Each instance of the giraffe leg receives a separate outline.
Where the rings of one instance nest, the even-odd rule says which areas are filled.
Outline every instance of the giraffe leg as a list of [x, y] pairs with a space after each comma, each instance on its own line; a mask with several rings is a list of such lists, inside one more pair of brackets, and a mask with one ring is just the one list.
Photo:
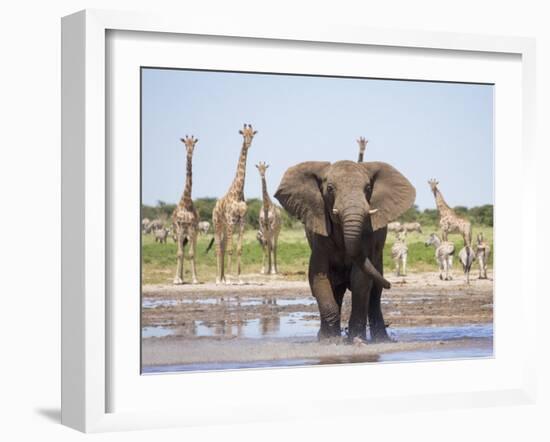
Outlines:
[[242, 245], [242, 241], [243, 241], [245, 222], [243, 217], [240, 221], [239, 228], [237, 246], [237, 275], [239, 284], [242, 284], [243, 282], [241, 279], [241, 265]]
[[222, 239], [223, 228], [220, 221], [214, 221], [214, 227], [215, 231], [214, 233], [217, 264], [216, 284], [223, 283], [225, 279], [224, 274], [224, 252], [223, 248]]
[[272, 241], [271, 234], [268, 234], [266, 238], [267, 259], [267, 264], [268, 262], [266, 274], [272, 274], [273, 265], [272, 256]]
[[276, 263], [275, 265], [276, 259], [276, 244], [275, 239], [272, 235], [271, 242], [271, 269], [270, 273], [273, 275], [277, 274]]
[[261, 274], [266, 274], [267, 270], [266, 269], [267, 253], [267, 249], [265, 241], [265, 236], [264, 234], [263, 239], [264, 237], [262, 245], [263, 256], [262, 265]]
[[189, 246], [188, 258], [189, 258], [191, 264], [192, 278], [192, 284], [197, 284], [198, 282], [196, 272], [196, 264], [195, 259], [196, 251], [197, 235], [197, 231], [193, 229], [190, 234], [191, 240]]
[[483, 265], [483, 256], [481, 255], [480, 254], [478, 259], [479, 271], [479, 278], [477, 279], [482, 279]]
[[406, 268], [407, 262], [407, 254], [406, 252], [403, 256], [402, 260], [403, 266], [403, 276], [406, 276], [407, 274]]
[[233, 233], [234, 225], [232, 222], [227, 224], [226, 229], [226, 235], [224, 241], [224, 248], [226, 253], [228, 257], [227, 262], [227, 275], [225, 278], [225, 283], [230, 283], [230, 279], [232, 275], [232, 266], [233, 244]]
[[276, 233], [273, 238], [273, 262], [272, 260], [273, 269], [272, 274], [276, 274], [278, 273], [277, 260], [277, 251], [278, 237], [278, 233]]
[[184, 255], [183, 246], [183, 237], [182, 232], [178, 232], [177, 237], [177, 259], [176, 274], [172, 283], [178, 285], [183, 283], [183, 259]]

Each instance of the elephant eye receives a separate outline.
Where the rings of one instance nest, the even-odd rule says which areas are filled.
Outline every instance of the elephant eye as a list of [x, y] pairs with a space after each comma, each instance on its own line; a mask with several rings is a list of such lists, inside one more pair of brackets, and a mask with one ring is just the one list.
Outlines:
[[372, 189], [371, 184], [367, 184], [365, 188], [365, 192], [368, 193], [370, 193]]
[[334, 188], [333, 184], [329, 183], [328, 185], [327, 183], [327, 190], [329, 193], [333, 193], [334, 192]]

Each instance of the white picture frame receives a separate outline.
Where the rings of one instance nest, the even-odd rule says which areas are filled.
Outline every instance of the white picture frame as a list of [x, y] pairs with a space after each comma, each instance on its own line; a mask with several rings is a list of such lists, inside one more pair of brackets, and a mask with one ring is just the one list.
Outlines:
[[[106, 36], [109, 31], [150, 32], [171, 35], [215, 36], [229, 38], [266, 39], [275, 42], [347, 45], [386, 48], [421, 49], [472, 53], [481, 60], [487, 54], [506, 54], [519, 58], [521, 67], [521, 119], [515, 123], [521, 127], [519, 152], [524, 180], [517, 190], [520, 201], [520, 234], [526, 239], [527, 220], [536, 220], [534, 174], [535, 45], [533, 39], [456, 34], [307, 25], [298, 29], [279, 23], [271, 25], [259, 22], [221, 23], [205, 20], [181, 21], [177, 18], [120, 12], [86, 10], [63, 18], [62, 25], [62, 360], [62, 424], [87, 432], [209, 424], [217, 422], [242, 422], [329, 415], [323, 406], [327, 400], [338, 401], [339, 406], [331, 408], [330, 413], [363, 414], [382, 411], [393, 412], [415, 408], [428, 409], [532, 403], [535, 389], [535, 323], [526, 323], [523, 336], [524, 350], [518, 357], [520, 361], [509, 381], [486, 388], [476, 386], [451, 393], [438, 385], [429, 393], [377, 394], [376, 404], [361, 390], [351, 395], [342, 394], [326, 399], [312, 396], [304, 401], [297, 400], [285, 405], [280, 402], [254, 404], [245, 394], [229, 406], [220, 399], [218, 412], [206, 414], [199, 404], [192, 410], [172, 406], [113, 411], [109, 407], [111, 353], [107, 331], [112, 320], [108, 295], [108, 244], [112, 239], [107, 224], [110, 207], [106, 121], [108, 117], [107, 100], [108, 86], [106, 77], [107, 51]], [[234, 373], [210, 373], [208, 379], [222, 385], [224, 380], [238, 380], [239, 386], [249, 382], [252, 389], [265, 384], [265, 370]], [[519, 282], [521, 314], [535, 317], [536, 289], [534, 278], [522, 277]], [[520, 241], [520, 255], [523, 276], [527, 274], [528, 257], [534, 254], [534, 242]], [[301, 376], [299, 369], [278, 369], [268, 375], [288, 379]], [[178, 379], [174, 376], [163, 376], [164, 388], [171, 388]], [[346, 377], [358, 376], [364, 366], [359, 365], [346, 372]], [[324, 373], [333, 376], [345, 367], [323, 367]], [[409, 366], [411, 370], [423, 370], [423, 365]], [[494, 260], [506, 250], [498, 251], [497, 243]], [[200, 383], [202, 378], [195, 376], [192, 383]], [[499, 370], [495, 363], [487, 370]]]

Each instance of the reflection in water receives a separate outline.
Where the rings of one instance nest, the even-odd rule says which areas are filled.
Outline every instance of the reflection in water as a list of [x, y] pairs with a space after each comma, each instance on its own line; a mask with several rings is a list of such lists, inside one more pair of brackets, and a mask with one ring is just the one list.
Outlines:
[[[319, 325], [319, 321], [315, 316], [309, 313], [299, 312], [296, 312], [280, 316], [275, 313], [271, 315], [265, 315], [258, 319], [246, 320], [234, 319], [229, 319], [217, 321], [193, 321], [196, 323], [195, 332], [192, 336], [201, 337], [229, 337], [259, 339], [262, 338], [290, 338], [312, 336], [316, 336]], [[310, 319], [312, 315], [315, 319]]]
[[242, 301], [240, 296], [236, 295], [234, 297], [223, 295], [214, 297], [202, 297], [179, 299], [158, 299], [144, 298], [142, 302], [142, 308], [147, 309], [162, 307], [175, 307], [182, 304], [189, 305], [189, 304], [204, 305], [217, 305], [228, 308], [266, 305], [281, 306], [294, 306], [305, 305], [303, 306], [317, 305], [315, 300], [312, 296], [307, 297], [280, 299], [270, 296], [254, 298], [246, 297]]
[[[143, 338], [152, 337], [161, 337], [175, 334], [185, 337], [209, 337], [258, 339], [265, 338], [279, 339], [316, 337], [319, 326], [319, 315], [308, 312], [296, 312], [280, 315], [276, 310], [263, 315], [258, 319], [243, 320], [238, 314], [229, 315], [228, 319], [212, 321], [195, 320], [173, 329], [168, 327], [144, 327], [143, 332]], [[426, 341], [444, 341], [474, 338], [493, 338], [493, 324], [488, 324], [472, 324], [452, 326], [429, 326], [390, 328], [388, 330], [391, 337], [400, 342]]]
[[275, 334], [280, 332], [280, 325], [281, 319], [277, 313], [270, 316], [264, 316], [260, 319], [261, 329], [262, 336], [265, 336], [269, 334]]
[[153, 326], [149, 327], [143, 327], [142, 330], [142, 338], [161, 337], [168, 336], [174, 334], [174, 329], [166, 327], [158, 326]]

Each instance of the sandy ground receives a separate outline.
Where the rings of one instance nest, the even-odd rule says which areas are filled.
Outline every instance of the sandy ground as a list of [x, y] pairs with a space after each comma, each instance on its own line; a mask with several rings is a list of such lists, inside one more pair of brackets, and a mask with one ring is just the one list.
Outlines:
[[[323, 360], [374, 361], [380, 353], [416, 350], [429, 350], [472, 345], [471, 341], [465, 340], [417, 342], [398, 342], [386, 344], [368, 344], [344, 345], [340, 343], [317, 343], [314, 338], [317, 331], [315, 327], [300, 338], [292, 339], [293, 325], [281, 322], [281, 318], [290, 318], [298, 314], [302, 324], [310, 320], [313, 325], [318, 323], [318, 309], [306, 281], [286, 281], [277, 277], [263, 277], [256, 275], [243, 275], [244, 284], [216, 285], [212, 283], [195, 285], [149, 285], [143, 287], [143, 302], [154, 304], [154, 308], [143, 308], [142, 327], [166, 326], [171, 332], [170, 336], [145, 338], [142, 342], [142, 361], [145, 366], [209, 362], [273, 360], [277, 359], [316, 358]], [[488, 280], [471, 279], [471, 285], [466, 285], [464, 275], [456, 273], [453, 281], [440, 281], [437, 272], [411, 274], [406, 277], [387, 276], [393, 288], [384, 291], [382, 301], [385, 320], [391, 332], [392, 327], [437, 326], [492, 323], [493, 318], [493, 285], [491, 273]], [[241, 328], [256, 320], [259, 329], [268, 335], [274, 330], [278, 332], [286, 327], [289, 332], [285, 339], [248, 339], [241, 337]], [[345, 297], [342, 312], [342, 326], [346, 326], [350, 313], [351, 301], [349, 291]], [[197, 325], [208, 331], [211, 336], [206, 336]]]

